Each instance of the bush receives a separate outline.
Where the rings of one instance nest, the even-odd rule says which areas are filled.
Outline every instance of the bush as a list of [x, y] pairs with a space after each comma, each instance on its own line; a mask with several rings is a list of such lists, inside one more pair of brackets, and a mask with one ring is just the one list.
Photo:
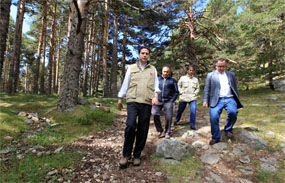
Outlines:
[[96, 110], [89, 113], [84, 116], [77, 118], [76, 120], [79, 124], [84, 125], [91, 125], [95, 123], [98, 124], [98, 123], [105, 124], [110, 124], [113, 120], [113, 115], [111, 113], [100, 110]]

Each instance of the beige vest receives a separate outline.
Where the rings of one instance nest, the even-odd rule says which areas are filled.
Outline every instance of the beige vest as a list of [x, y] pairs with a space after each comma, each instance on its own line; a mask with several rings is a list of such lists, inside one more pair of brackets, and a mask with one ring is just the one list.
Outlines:
[[154, 96], [154, 91], [155, 71], [155, 67], [149, 64], [146, 66], [144, 70], [141, 70], [141, 69], [138, 64], [140, 63], [138, 62], [135, 64], [130, 65], [131, 77], [129, 87], [126, 95], [126, 99], [127, 103], [130, 102], [134, 102], [143, 103], [147, 104], [152, 105], [152, 100]]

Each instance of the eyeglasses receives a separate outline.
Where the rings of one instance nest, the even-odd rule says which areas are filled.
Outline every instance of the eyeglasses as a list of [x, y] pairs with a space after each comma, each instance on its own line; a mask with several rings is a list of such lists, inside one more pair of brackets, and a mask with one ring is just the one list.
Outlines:
[[227, 66], [216, 66], [219, 68], [225, 68]]

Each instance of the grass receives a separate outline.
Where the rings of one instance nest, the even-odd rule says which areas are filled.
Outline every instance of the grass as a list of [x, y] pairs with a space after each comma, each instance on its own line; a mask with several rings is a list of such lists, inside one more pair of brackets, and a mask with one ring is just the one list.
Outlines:
[[[89, 105], [77, 105], [72, 113], [61, 113], [56, 110], [57, 96], [51, 96], [26, 94], [8, 95], [0, 92], [0, 150], [15, 149], [15, 144], [20, 143], [25, 143], [25, 146], [32, 147], [36, 145], [40, 145], [46, 147], [51, 144], [57, 146], [63, 146], [80, 138], [107, 128], [113, 123], [116, 110], [115, 105], [116, 99], [100, 98], [101, 99], [88, 98], [89, 102], [100, 102], [104, 106], [110, 107], [111, 112], [106, 112], [99, 109], [93, 110], [90, 109]], [[79, 160], [82, 155], [76, 152], [61, 151], [59, 154], [39, 157], [32, 154], [25, 154], [25, 158], [19, 161], [16, 157], [16, 151], [11, 151], [9, 154], [9, 160], [0, 164], [0, 182], [43, 182], [45, 176], [52, 168], [59, 169], [65, 167], [76, 166], [81, 162]], [[25, 123], [26, 117], [19, 117], [18, 113], [22, 111], [27, 112], [38, 112], [39, 117], [45, 117], [51, 120], [51, 123], [57, 123], [60, 125], [52, 127], [47, 125], [42, 131], [32, 130], [30, 126]], [[7, 136], [13, 137], [13, 142], [3, 139]], [[5, 158], [3, 155], [1, 158]]]
[[17, 160], [15, 156], [10, 159], [8, 163], [4, 165], [4, 164], [0, 166], [0, 182], [44, 182], [44, 178], [47, 174], [47, 173], [53, 169], [61, 169], [65, 167], [76, 165], [77, 162], [81, 159], [82, 155], [76, 152], [64, 152], [48, 156], [39, 157], [32, 154], [27, 154], [23, 160]]
[[193, 181], [199, 182], [200, 181], [195, 179], [195, 178], [199, 173], [202, 169], [202, 164], [199, 159], [199, 158], [194, 155], [194, 153], [190, 153], [190, 154], [186, 156], [181, 160], [179, 164], [175, 165], [173, 165], [165, 164], [162, 160], [165, 158], [160, 155], [156, 154], [152, 155], [151, 161], [154, 163], [155, 169], [161, 171], [165, 172], [168, 176], [169, 178], [169, 182], [173, 183], [178, 182], [186, 182], [190, 180]]

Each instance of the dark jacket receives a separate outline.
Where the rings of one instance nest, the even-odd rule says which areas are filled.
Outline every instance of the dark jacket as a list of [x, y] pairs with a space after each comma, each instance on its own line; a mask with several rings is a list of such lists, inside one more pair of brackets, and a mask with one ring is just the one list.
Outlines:
[[158, 96], [158, 100], [161, 102], [166, 102], [170, 101], [173, 102], [177, 99], [178, 95], [178, 91], [177, 82], [174, 78], [170, 77], [169, 77], [165, 79], [161, 76], [158, 77], [159, 83], [159, 88], [161, 91]]
[[[220, 84], [218, 75], [217, 71], [213, 71], [213, 72], [207, 74], [204, 91], [203, 98], [203, 102], [207, 102], [209, 106], [210, 107], [214, 107], [217, 105], [219, 98], [220, 88]], [[237, 83], [236, 81], [235, 74], [231, 72], [227, 71], [225, 71], [227, 75], [230, 87], [231, 90], [234, 98], [237, 104], [237, 108], [242, 108], [243, 106], [239, 98], [237, 87]]]

